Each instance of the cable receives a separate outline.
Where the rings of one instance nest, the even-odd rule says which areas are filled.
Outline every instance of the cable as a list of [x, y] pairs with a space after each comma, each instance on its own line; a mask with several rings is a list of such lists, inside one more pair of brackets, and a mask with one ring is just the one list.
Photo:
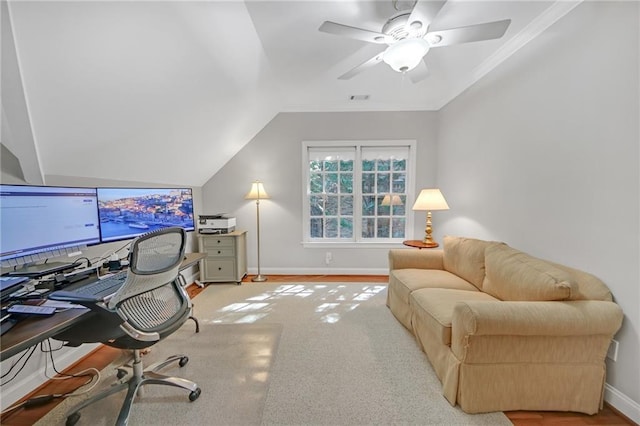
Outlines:
[[[22, 362], [22, 364], [12, 377], [0, 384], [1, 385], [5, 385], [9, 383], [23, 370], [30, 358], [31, 358], [37, 347], [36, 344], [30, 348], [24, 351], [20, 356], [2, 376], [0, 376], [0, 379], [3, 379], [12, 372], [15, 367]], [[26, 355], [27, 357], [23, 362], [22, 360]]]

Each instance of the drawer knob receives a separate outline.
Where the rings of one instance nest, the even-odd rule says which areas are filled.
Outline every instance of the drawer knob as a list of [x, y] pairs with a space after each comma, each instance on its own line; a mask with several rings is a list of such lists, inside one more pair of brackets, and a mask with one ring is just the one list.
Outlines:
[[220, 271], [223, 269], [220, 267], [218, 267], [218, 270]]
[[218, 251], [218, 254], [221, 254], [221, 251]]
[[217, 243], [219, 244], [222, 242], [219, 240], [217, 240]]

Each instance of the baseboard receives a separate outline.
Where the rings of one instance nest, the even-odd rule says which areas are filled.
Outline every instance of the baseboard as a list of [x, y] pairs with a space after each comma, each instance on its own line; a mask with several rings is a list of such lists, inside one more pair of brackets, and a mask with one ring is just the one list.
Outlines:
[[[2, 386], [2, 393], [1, 404], [2, 410], [6, 409], [12, 404], [29, 394], [48, 381], [50, 379], [44, 374], [46, 362], [49, 364], [48, 371], [50, 375], [56, 375], [50, 365], [49, 355], [37, 350], [26, 365], [22, 372], [12, 382]], [[73, 348], [69, 347], [63, 348], [59, 351], [54, 352], [55, 367], [58, 371], [62, 371], [76, 362], [97, 348], [100, 344], [88, 344]], [[2, 371], [5, 372], [17, 356], [4, 361]]]
[[[304, 268], [261, 268], [261, 274], [266, 275], [272, 274], [273, 275], [388, 275], [389, 272], [388, 267], [384, 268], [342, 268], [326, 267], [310, 268], [306, 267]], [[249, 268], [248, 272], [251, 276], [257, 274], [257, 269], [253, 268]]]
[[616, 410], [637, 424], [640, 424], [640, 404], [639, 404], [615, 388], [608, 384], [605, 384], [604, 400]]

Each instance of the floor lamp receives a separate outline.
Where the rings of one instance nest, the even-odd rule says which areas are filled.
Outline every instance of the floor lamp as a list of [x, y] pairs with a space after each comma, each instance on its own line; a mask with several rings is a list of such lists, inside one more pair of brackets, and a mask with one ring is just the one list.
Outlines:
[[245, 197], [245, 199], [256, 200], [257, 233], [257, 275], [251, 281], [258, 282], [262, 282], [267, 280], [267, 277], [261, 275], [260, 266], [260, 209], [259, 207], [261, 199], [266, 199], [270, 198], [264, 189], [262, 182], [258, 181], [254, 181], [249, 192]]

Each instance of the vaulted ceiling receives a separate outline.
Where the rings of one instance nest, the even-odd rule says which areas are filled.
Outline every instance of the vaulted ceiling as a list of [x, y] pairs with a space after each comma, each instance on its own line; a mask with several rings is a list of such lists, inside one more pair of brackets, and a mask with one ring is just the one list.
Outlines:
[[[511, 18], [511, 23], [503, 38], [431, 49], [425, 58], [430, 73], [426, 79], [416, 84], [382, 63], [350, 79], [341, 81], [337, 77], [384, 50], [383, 46], [320, 32], [318, 28], [326, 20], [379, 32], [387, 19], [404, 8], [412, 8], [413, 1], [312, 0], [150, 1], [9, 1], [9, 14], [31, 127], [43, 174], [201, 186], [280, 111], [438, 110], [579, 3], [562, 1], [448, 1], [429, 27], [431, 31]], [[352, 95], [367, 95], [369, 100], [350, 100]]]

